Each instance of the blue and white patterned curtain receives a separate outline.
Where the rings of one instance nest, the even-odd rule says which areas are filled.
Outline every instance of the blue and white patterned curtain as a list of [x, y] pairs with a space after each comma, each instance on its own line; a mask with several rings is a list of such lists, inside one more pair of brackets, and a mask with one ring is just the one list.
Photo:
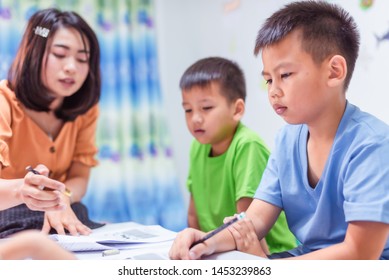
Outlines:
[[172, 156], [172, 149], [164, 113], [164, 106], [159, 83], [154, 16], [154, 3], [150, 0], [60, 0], [55, 1], [35, 0], [0, 0], [0, 79], [6, 78], [8, 68], [13, 58], [28, 19], [36, 10], [54, 6], [64, 10], [72, 10], [78, 12], [94, 29], [98, 36], [101, 48], [102, 90], [102, 98], [100, 104], [100, 115], [97, 136], [99, 166], [93, 169], [90, 183], [84, 202], [88, 207], [91, 218], [98, 221], [111, 222], [135, 221], [144, 224], [159, 224], [169, 229], [180, 230], [186, 226], [186, 211]]

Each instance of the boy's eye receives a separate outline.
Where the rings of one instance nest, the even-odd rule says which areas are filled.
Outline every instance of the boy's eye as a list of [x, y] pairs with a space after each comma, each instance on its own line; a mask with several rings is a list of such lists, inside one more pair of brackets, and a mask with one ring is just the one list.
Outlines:
[[266, 79], [265, 81], [267, 85], [271, 84], [272, 83], [272, 79]]
[[204, 112], [205, 111], [209, 110], [213, 108], [212, 106], [205, 106], [207, 107], [203, 107]]
[[293, 74], [289, 72], [287, 73], [281, 74], [281, 77], [282, 79], [287, 78]]
[[184, 109], [185, 113], [191, 113], [193, 111], [190, 109]]

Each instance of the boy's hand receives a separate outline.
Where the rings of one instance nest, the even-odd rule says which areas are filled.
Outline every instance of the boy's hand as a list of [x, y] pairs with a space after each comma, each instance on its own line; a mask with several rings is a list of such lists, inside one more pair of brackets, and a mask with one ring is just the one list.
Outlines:
[[199, 259], [203, 256], [213, 254], [214, 250], [210, 239], [205, 242], [198, 244], [192, 248], [189, 249], [192, 244], [196, 241], [201, 239], [205, 234], [204, 232], [191, 228], [187, 228], [179, 233], [174, 241], [172, 246], [169, 252], [170, 259], [177, 260], [181, 259], [182, 260], [188, 260]]
[[[259, 240], [256, 234], [254, 226], [251, 220], [247, 217], [233, 224], [227, 228], [232, 235], [235, 241], [236, 246], [239, 251], [255, 255], [266, 258], [265, 250], [267, 251], [267, 247], [264, 251]], [[225, 218], [224, 222], [227, 222], [229, 218], [233, 218], [234, 217]]]

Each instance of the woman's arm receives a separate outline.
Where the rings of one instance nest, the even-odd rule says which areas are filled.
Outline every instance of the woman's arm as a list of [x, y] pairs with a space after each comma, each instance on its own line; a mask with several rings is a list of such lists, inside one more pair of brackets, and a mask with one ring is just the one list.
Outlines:
[[45, 212], [45, 218], [42, 230], [48, 234], [52, 228], [56, 230], [58, 234], [65, 234], [65, 229], [69, 231], [70, 234], [75, 235], [81, 234], [83, 235], [87, 235], [91, 233], [91, 229], [82, 223], [77, 217], [73, 211], [71, 207], [72, 203], [81, 201], [87, 190], [88, 182], [90, 174], [90, 167], [78, 162], [73, 162], [69, 170], [68, 177], [65, 183], [66, 187], [72, 192], [71, 198], [62, 193], [62, 197], [66, 202], [66, 209], [61, 212]]
[[73, 260], [77, 258], [74, 255], [61, 247], [52, 240], [42, 233], [37, 231], [31, 230], [27, 230], [16, 234], [12, 236], [8, 239], [0, 243], [0, 259], [7, 260], [31, 259], [48, 260]]
[[87, 191], [87, 188], [90, 176], [90, 167], [79, 162], [73, 162], [70, 168], [68, 173], [67, 180], [64, 182], [66, 186], [72, 193], [71, 198], [71, 202], [78, 202], [82, 200], [82, 199], [85, 195]]
[[[65, 204], [61, 196], [61, 192], [65, 189], [65, 185], [58, 181], [48, 178], [43, 174], [49, 170], [41, 164], [35, 168], [43, 175], [36, 175], [31, 172], [27, 172], [25, 177], [20, 179], [1, 179], [1, 165], [0, 163], [0, 210], [6, 209], [25, 203], [30, 210], [41, 211], [48, 211], [63, 210]], [[46, 186], [44, 187], [54, 190], [52, 191], [44, 191], [39, 188], [39, 186]]]

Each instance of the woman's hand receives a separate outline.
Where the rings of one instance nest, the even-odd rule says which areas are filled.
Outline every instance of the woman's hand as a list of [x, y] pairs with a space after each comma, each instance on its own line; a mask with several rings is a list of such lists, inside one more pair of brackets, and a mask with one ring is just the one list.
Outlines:
[[70, 205], [70, 198], [64, 194], [60, 194], [63, 196], [63, 200], [66, 201], [66, 208], [62, 211], [46, 211], [42, 231], [48, 234], [52, 228], [56, 230], [58, 234], [66, 234], [65, 229], [69, 231], [70, 234], [74, 236], [81, 235], [88, 235], [92, 232], [90, 228], [84, 225], [77, 217], [73, 211]]
[[58, 181], [51, 179], [47, 177], [49, 172], [48, 168], [43, 165], [39, 165], [34, 169], [40, 174], [35, 174], [32, 172], [28, 172], [25, 176], [22, 184], [18, 190], [20, 197], [21, 201], [26, 204], [29, 209], [36, 211], [54, 211], [63, 210], [66, 204], [63, 199], [63, 196], [61, 192], [65, 190], [65, 185]]

